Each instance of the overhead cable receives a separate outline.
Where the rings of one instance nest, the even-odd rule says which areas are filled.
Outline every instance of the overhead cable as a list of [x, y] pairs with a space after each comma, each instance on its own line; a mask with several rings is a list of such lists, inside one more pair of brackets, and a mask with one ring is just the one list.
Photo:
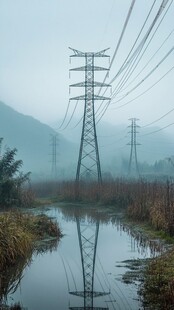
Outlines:
[[75, 126], [70, 129], [74, 129], [82, 122], [83, 118], [83, 115], [78, 122], [77, 122]]
[[[143, 92], [134, 98], [123, 104], [113, 109], [118, 109], [129, 104], [130, 103], [134, 101], [146, 93], [151, 89], [157, 84], [168, 74], [174, 69], [174, 66], [169, 70], [158, 80], [152, 85]], [[113, 104], [116, 103], [115, 101]]]
[[61, 130], [65, 130], [67, 128], [71, 121], [73, 117], [77, 107], [78, 101], [79, 100], [77, 100], [73, 111], [70, 118], [68, 122], [64, 128]]
[[[128, 55], [124, 61], [120, 69], [119, 68], [119, 73], [124, 66], [126, 62], [131, 54], [131, 53], [137, 42], [139, 37], [140, 37], [141, 34], [148, 19], [150, 15], [155, 4], [156, 0], [154, 0], [154, 1], [145, 20], [137, 37]], [[109, 102], [106, 103], [106, 104], [97, 116], [99, 117], [102, 114], [103, 117], [103, 111], [106, 111], [109, 105]], [[102, 102], [96, 112], [97, 113], [101, 108], [102, 107], [103, 101]], [[131, 10], [131, 7], [130, 7], [127, 18], [128, 18], [130, 10]], [[104, 93], [102, 94], [104, 95], [107, 89], [106, 89]], [[111, 69], [111, 66], [110, 67]], [[105, 83], [105, 80], [104, 81]]]
[[138, 83], [129, 91], [124, 95], [123, 95], [121, 99], [117, 100], [115, 103], [119, 102], [121, 101], [136, 89], [152, 74], [166, 59], [174, 50], [174, 45], [168, 52], [160, 61], [145, 77]]
[[154, 58], [164, 45], [172, 34], [173, 34], [174, 30], [174, 29], [173, 29], [166, 38], [160, 46], [153, 55], [144, 66], [139, 72], [127, 86], [123, 89], [122, 88], [122, 92], [126, 90], [125, 89], [129, 87], [137, 78], [144, 70], [146, 67], [147, 69], [147, 67], [152, 60]]
[[152, 121], [152, 122], [145, 125], [146, 126], [141, 126], [141, 128], [144, 128], [154, 124], [168, 115], [174, 111], [174, 108], [172, 109], [163, 115], [159, 118], [154, 121]]
[[69, 100], [65, 114], [62, 122], [58, 129], [61, 129], [62, 125], [63, 126], [67, 116], [69, 109], [70, 104], [70, 100]]
[[134, 60], [135, 56], [140, 49], [144, 46], [144, 44], [149, 36], [153, 28], [161, 14], [165, 8], [166, 5], [169, 0], [163, 0], [157, 13], [153, 21], [144, 37], [138, 46], [133, 54], [130, 58], [125, 64], [124, 66], [120, 68], [118, 72], [112, 79], [109, 84], [113, 83], [118, 76], [119, 75], [120, 75], [127, 66], [132, 60], [133, 58]]
[[[129, 66], [131, 68], [127, 68], [127, 74], [125, 71], [124, 75], [121, 80], [122, 80], [122, 84], [120, 81], [114, 90], [113, 95], [114, 98], [122, 89], [133, 73], [137, 67], [146, 51], [155, 35], [160, 26], [168, 11], [173, 1], [174, 0], [172, 0], [166, 11], [156, 28], [148, 43], [143, 52], [142, 51], [143, 49], [146, 42], [145, 40], [143, 45], [141, 49], [138, 52], [135, 58], [135, 60], [134, 58], [131, 64], [130, 62], [131, 67]], [[144, 69], [140, 71], [142, 72]], [[126, 89], [128, 86], [124, 88]], [[158, 51], [157, 49], [156, 54]], [[119, 87], [120, 82], [121, 84]], [[142, 55], [141, 53], [142, 52]]]
[[166, 126], [159, 129], [146, 134], [141, 135], [141, 137], [144, 136], [150, 135], [161, 131], [173, 125], [174, 125], [174, 123], [170, 123], [172, 124], [169, 124]]
[[[119, 70], [120, 72], [121, 70], [124, 66], [129, 58], [134, 48], [135, 47], [138, 40], [148, 20], [151, 13], [156, 2], [156, 0], [154, 0], [154, 1], [145, 20], [136, 39], [130, 51], [129, 52], [129, 53], [123, 63], [120, 69]], [[138, 50], [137, 51], [138, 53]], [[118, 85], [117, 86], [118, 88]]]
[[[109, 71], [112, 66], [117, 53], [119, 48], [125, 32], [130, 18], [134, 5], [136, 1], [137, 0], [132, 0], [127, 16], [125, 22], [120, 36], [118, 42], [116, 46], [116, 48], [114, 52], [113, 56], [110, 63], [109, 69]], [[105, 76], [104, 81], [103, 79], [103, 83], [105, 83], [107, 76], [108, 72]], [[100, 94], [102, 88], [100, 88], [98, 94]]]
[[[153, 21], [146, 34], [133, 54], [123, 66], [122, 65], [118, 72], [115, 76], [110, 82], [111, 83], [113, 83], [118, 76], [124, 71], [129, 64], [131, 62], [132, 62], [136, 55], [143, 47], [154, 26], [159, 17], [165, 8], [169, 0], [163, 0], [157, 13]], [[105, 106], [103, 107], [102, 112], [100, 110], [100, 115], [101, 115], [100, 119], [97, 121], [99, 122], [105, 113], [108, 108], [110, 104], [110, 102], [107, 102]], [[97, 111], [98, 112], [101, 107], [103, 102], [102, 102], [100, 106]], [[170, 6], [172, 2], [174, 1], [172, 0], [170, 4]], [[138, 83], [138, 85], [137, 88], [139, 85]]]

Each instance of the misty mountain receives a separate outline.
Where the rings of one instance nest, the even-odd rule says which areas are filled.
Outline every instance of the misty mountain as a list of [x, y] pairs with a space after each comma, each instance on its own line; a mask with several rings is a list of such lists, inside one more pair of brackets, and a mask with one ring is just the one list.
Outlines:
[[[31, 171], [33, 175], [36, 175], [41, 177], [45, 177], [49, 176], [51, 171], [52, 151], [52, 146], [51, 135], [55, 135], [57, 133], [51, 127], [47, 125], [42, 123], [30, 116], [24, 115], [16, 111], [2, 102], [0, 102], [0, 137], [3, 137], [3, 142], [2, 146], [4, 150], [6, 147], [13, 148], [17, 148], [17, 158], [22, 159], [23, 161], [23, 171]], [[73, 142], [69, 141], [60, 134], [58, 135], [57, 152], [57, 169], [59, 174], [65, 176], [72, 171], [77, 159], [77, 148]]]
[[[130, 152], [130, 133], [130, 121], [126, 124], [120, 125], [113, 125], [109, 123], [101, 121], [97, 126], [97, 133], [99, 149], [102, 170], [107, 171], [118, 174], [122, 173], [122, 166], [124, 162], [129, 160]], [[140, 126], [137, 130], [137, 143], [140, 143], [137, 146], [137, 151], [138, 161], [142, 163], [146, 162], [151, 165], [158, 161], [167, 157], [171, 157], [174, 153], [174, 147], [173, 136], [168, 134], [164, 131], [160, 131], [152, 134], [151, 133], [160, 129], [159, 127], [155, 126], [151, 126], [144, 128]], [[69, 125], [66, 130], [62, 130], [62, 133], [65, 138], [70, 140], [70, 141], [79, 145], [81, 136], [82, 122], [77, 126]], [[56, 121], [51, 126], [56, 129], [61, 122], [61, 121]], [[78, 120], [74, 120], [74, 124], [78, 124]], [[136, 125], [141, 125], [139, 121]]]
[[[60, 131], [54, 129], [61, 123], [59, 121], [49, 126], [44, 124], [30, 116], [24, 115], [16, 111], [2, 102], [0, 102], [0, 137], [3, 137], [3, 150], [7, 147], [12, 148], [17, 148], [18, 152], [16, 157], [23, 160], [23, 170], [32, 172], [33, 178], [38, 177], [41, 179], [51, 177], [52, 157], [52, 142], [51, 137], [57, 133], [58, 137], [57, 150], [57, 170], [59, 179], [68, 178], [74, 178], [76, 171], [81, 134], [82, 127], [82, 123], [74, 128], [69, 127], [65, 130]], [[130, 129], [126, 126], [130, 124], [114, 125], [104, 122], [100, 122], [97, 126], [97, 132], [101, 166], [103, 173], [111, 172], [114, 177], [126, 173], [127, 169], [126, 163], [128, 162], [130, 154], [130, 145], [126, 145], [130, 142]], [[142, 163], [154, 164], [158, 160], [173, 156], [173, 137], [167, 134], [163, 131], [150, 135], [150, 132], [160, 129], [157, 127], [148, 127], [146, 128], [138, 128], [137, 141], [141, 144], [137, 146], [138, 161]]]

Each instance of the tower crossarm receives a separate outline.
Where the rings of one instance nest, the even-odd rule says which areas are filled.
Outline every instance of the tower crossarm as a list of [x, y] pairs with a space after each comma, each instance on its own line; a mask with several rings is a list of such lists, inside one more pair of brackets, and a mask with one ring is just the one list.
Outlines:
[[73, 310], [109, 310], [109, 308], [97, 307], [71, 307], [68, 309]]
[[105, 53], [108, 49], [109, 51], [109, 48], [102, 50], [98, 52], [84, 52], [74, 49], [70, 47], [68, 48], [74, 52], [74, 54], [69, 57], [84, 57], [88, 56], [99, 57], [110, 57], [109, 55], [105, 55]]
[[73, 310], [109, 310], [109, 308], [97, 307], [71, 307], [68, 309]]
[[[111, 85], [109, 84], [98, 82], [90, 83], [89, 81], [88, 86], [91, 87], [111, 87]], [[87, 85], [87, 83], [85, 82], [78, 82], [80, 83], [71, 84], [70, 87], [86, 87]]]
[[[70, 69], [70, 71], [87, 71], [92, 68], [91, 67], [92, 66], [87, 65], [89, 66], [83, 66]], [[104, 67], [94, 66], [93, 65], [92, 70], [95, 71], [109, 71], [109, 69]]]
[[[94, 95], [93, 98], [95, 100], [111, 100], [109, 97], [99, 96], [98, 95]], [[85, 95], [81, 95], [83, 96], [72, 97], [68, 100], [86, 100], [86, 96]]]
[[70, 291], [69, 294], [81, 297], [88, 296], [88, 297], [92, 297], [96, 298], [94, 297], [99, 297], [103, 296], [108, 295], [111, 293], [109, 292], [105, 292], [89, 291], [84, 292], [86, 291]]

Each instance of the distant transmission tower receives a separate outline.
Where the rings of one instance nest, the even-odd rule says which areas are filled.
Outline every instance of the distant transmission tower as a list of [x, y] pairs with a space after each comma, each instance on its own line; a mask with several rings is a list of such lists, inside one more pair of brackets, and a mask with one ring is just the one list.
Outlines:
[[96, 130], [95, 117], [94, 104], [96, 100], [110, 100], [110, 98], [97, 95], [93, 92], [96, 87], [109, 87], [110, 85], [103, 83], [94, 81], [94, 72], [97, 71], [108, 70], [107, 68], [99, 67], [94, 65], [94, 59], [98, 57], [110, 57], [104, 53], [109, 49], [103, 50], [99, 52], [83, 52], [70, 48], [74, 53], [74, 54], [69, 57], [85, 57], [85, 66], [80, 67], [71, 69], [70, 71], [85, 71], [85, 80], [86, 81], [70, 85], [70, 87], [85, 87], [85, 94], [77, 97], [70, 98], [70, 100], [84, 100], [85, 102], [81, 140], [76, 175], [76, 180], [78, 183], [80, 179], [93, 180], [97, 179], [100, 184], [102, 181], [101, 170]]
[[127, 144], [131, 146], [130, 156], [128, 170], [128, 176], [133, 176], [138, 177], [140, 176], [138, 164], [137, 155], [137, 145], [141, 145], [137, 142], [136, 136], [138, 132], [137, 133], [137, 129], [139, 126], [135, 123], [139, 120], [136, 118], [132, 118], [128, 120], [132, 121], [130, 126], [127, 126], [131, 128], [131, 131], [129, 132], [131, 135], [131, 139], [129, 143]]
[[84, 303], [83, 307], [70, 307], [69, 310], [109, 310], [109, 308], [97, 307], [94, 306], [94, 298], [103, 296], [109, 294], [109, 292], [99, 292], [94, 290], [94, 276], [95, 266], [96, 254], [97, 244], [99, 229], [99, 221], [93, 224], [86, 221], [81, 222], [79, 218], [76, 218], [77, 227], [79, 242], [81, 257], [83, 277], [83, 290], [81, 291], [70, 292], [70, 294], [84, 298], [83, 299]]
[[52, 155], [51, 164], [51, 174], [54, 180], [55, 179], [57, 178], [57, 151], [58, 139], [58, 135], [56, 134], [51, 134], [51, 146], [52, 150], [51, 157]]

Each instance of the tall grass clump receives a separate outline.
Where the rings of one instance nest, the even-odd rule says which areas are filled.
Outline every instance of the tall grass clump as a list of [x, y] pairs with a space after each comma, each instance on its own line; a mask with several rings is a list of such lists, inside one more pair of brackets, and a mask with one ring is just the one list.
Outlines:
[[8, 267], [9, 265], [13, 265], [16, 261], [18, 259], [24, 257], [30, 253], [32, 249], [32, 244], [34, 240], [34, 236], [24, 225], [20, 225], [18, 221], [16, 221], [16, 215], [12, 212], [7, 212], [9, 213], [1, 214], [0, 217], [0, 270], [3, 270], [4, 267]]
[[144, 275], [144, 282], [140, 292], [143, 299], [144, 309], [155, 310], [168, 310], [173, 309], [174, 301], [174, 250], [170, 250], [170, 251], [154, 259], [150, 263], [146, 268]]
[[47, 237], [61, 237], [61, 232], [56, 222], [52, 221], [51, 219], [44, 215], [40, 215], [24, 214], [18, 211], [8, 211], [10, 212], [1, 213], [0, 216], [0, 271], [4, 270], [3, 269], [15, 264], [18, 259], [23, 258], [29, 256], [34, 249], [36, 241], [40, 240]]

